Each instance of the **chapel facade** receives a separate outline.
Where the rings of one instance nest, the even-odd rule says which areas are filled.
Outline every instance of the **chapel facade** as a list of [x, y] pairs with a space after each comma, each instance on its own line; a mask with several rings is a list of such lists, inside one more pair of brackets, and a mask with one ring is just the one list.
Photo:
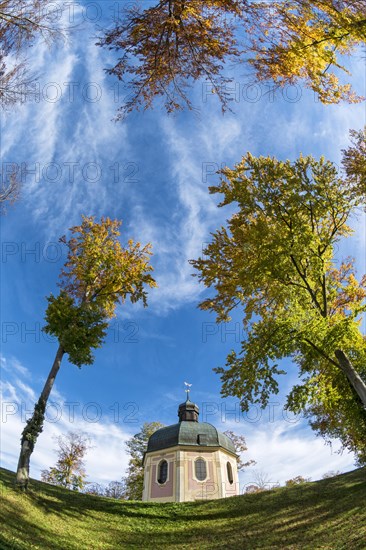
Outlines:
[[198, 500], [223, 498], [239, 494], [239, 486], [237, 464], [237, 456], [234, 444], [229, 437], [219, 431], [211, 424], [198, 421], [199, 409], [197, 405], [189, 400], [189, 391], [186, 401], [179, 405], [178, 412], [179, 423], [159, 429], [149, 438], [147, 450], [144, 456], [144, 482], [143, 501], [172, 502], [181, 502]]

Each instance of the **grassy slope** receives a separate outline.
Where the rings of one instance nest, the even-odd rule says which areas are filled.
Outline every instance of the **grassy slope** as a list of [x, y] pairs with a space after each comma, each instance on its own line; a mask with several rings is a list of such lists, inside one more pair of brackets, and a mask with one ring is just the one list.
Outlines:
[[281, 488], [261, 493], [213, 501], [177, 504], [162, 504], [118, 501], [110, 499], [79, 494], [32, 480], [28, 494], [20, 493], [13, 488], [14, 473], [0, 468], [0, 550], [27, 550], [32, 549], [49, 550], [75, 550], [133, 548], [222, 549], [330, 549], [366, 549], [366, 467], [331, 479], [306, 484], [291, 489]]

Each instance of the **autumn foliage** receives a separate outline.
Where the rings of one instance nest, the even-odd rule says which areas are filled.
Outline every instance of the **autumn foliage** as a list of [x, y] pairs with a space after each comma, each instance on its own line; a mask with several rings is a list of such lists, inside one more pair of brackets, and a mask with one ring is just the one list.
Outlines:
[[100, 38], [98, 45], [115, 51], [119, 56], [117, 64], [107, 69], [107, 73], [115, 76], [125, 85], [127, 96], [119, 111], [117, 119], [134, 109], [151, 108], [156, 97], [163, 97], [166, 110], [171, 112], [184, 107], [194, 108], [186, 90], [196, 81], [201, 80], [208, 82], [224, 110], [229, 107], [230, 97], [228, 69], [231, 62], [242, 62], [248, 69], [247, 74], [259, 81], [268, 81], [279, 87], [300, 81], [313, 90], [322, 103], [357, 102], [363, 99], [352, 90], [350, 82], [342, 83], [340, 75], [351, 76], [343, 59], [356, 51], [366, 38], [366, 5], [364, 0], [297, 0], [260, 2], [247, 0], [211, 0], [204, 2], [197, 0], [162, 0], [155, 5], [142, 9], [139, 4], [126, 8], [121, 16]]
[[25, 100], [29, 91], [30, 85], [34, 77], [29, 74], [26, 56], [26, 50], [40, 39], [49, 43], [61, 35], [60, 29], [52, 21], [52, 14], [58, 6], [49, 0], [0, 0], [0, 107], [5, 108]]
[[224, 104], [228, 101], [222, 85], [230, 80], [223, 77], [221, 73], [225, 59], [238, 57], [239, 51], [234, 34], [233, 15], [239, 15], [239, 4], [234, 0], [211, 0], [205, 3], [200, 0], [180, 1], [162, 0], [156, 5], [143, 10], [138, 5], [126, 8], [122, 20], [117, 22], [100, 40], [99, 44], [117, 52], [121, 56], [115, 66], [106, 71], [121, 80], [128, 83], [129, 95], [125, 105], [119, 111], [120, 118], [133, 109], [141, 107], [146, 108], [151, 107], [156, 96], [163, 96], [165, 106], [168, 112], [181, 109], [184, 104], [192, 109], [192, 104], [187, 94], [187, 89], [191, 83], [201, 78], [207, 79]]
[[293, 162], [267, 157], [255, 157], [248, 153], [235, 167], [221, 170], [221, 183], [209, 190], [223, 196], [220, 206], [236, 205], [236, 211], [227, 222], [212, 235], [212, 242], [204, 249], [204, 257], [192, 261], [200, 280], [214, 293], [202, 302], [199, 307], [216, 313], [218, 322], [229, 320], [231, 311], [237, 308], [242, 311], [244, 336], [240, 350], [233, 350], [227, 355], [226, 369], [222, 367], [215, 369], [221, 375], [223, 395], [240, 397], [243, 410], [247, 410], [250, 403], [256, 402], [265, 408], [271, 395], [279, 392], [279, 380], [286, 372], [280, 360], [289, 356], [298, 370], [298, 378], [288, 395], [286, 408], [296, 413], [306, 411], [315, 429], [326, 437], [339, 437], [346, 448], [357, 453], [360, 461], [366, 462], [366, 382], [366, 341], [361, 329], [361, 321], [366, 310], [366, 276], [357, 277], [353, 259], [336, 262], [335, 253], [336, 242], [352, 233], [350, 221], [357, 207], [362, 204], [362, 196], [356, 193], [353, 179], [342, 179], [334, 165], [323, 158], [301, 157]]
[[362, 100], [352, 89], [350, 83], [342, 84], [340, 78], [341, 73], [350, 75], [344, 64], [343, 58], [348, 56], [366, 40], [366, 4], [364, 0], [357, 1], [351, 0], [289, 0], [282, 2], [252, 2], [247, 14], [243, 19], [244, 26], [248, 39], [244, 49], [248, 57], [248, 61], [254, 70], [256, 78], [261, 81], [269, 80], [280, 86], [301, 81], [315, 92], [322, 103], [337, 103], [342, 100], [352, 103]]

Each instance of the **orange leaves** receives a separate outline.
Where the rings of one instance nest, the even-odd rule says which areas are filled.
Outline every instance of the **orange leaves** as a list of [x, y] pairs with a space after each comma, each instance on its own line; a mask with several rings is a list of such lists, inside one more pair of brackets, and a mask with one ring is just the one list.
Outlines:
[[332, 290], [329, 301], [329, 310], [331, 315], [339, 314], [345, 317], [351, 314], [354, 315], [361, 311], [362, 307], [366, 307], [364, 304], [366, 297], [366, 275], [359, 281], [355, 278], [354, 259], [348, 259], [348, 261], [343, 261], [339, 268], [332, 267], [328, 272], [328, 276], [332, 284]]
[[141, 11], [135, 8], [126, 10], [123, 21], [102, 37], [98, 44], [123, 53], [118, 63], [106, 72], [115, 75], [127, 85], [132, 91], [130, 98], [120, 110], [119, 119], [134, 108], [150, 108], [155, 97], [164, 97], [165, 107], [168, 112], [180, 109], [185, 105], [189, 108], [193, 107], [186, 92], [192, 82], [204, 77], [209, 81], [225, 107], [229, 97], [221, 90], [223, 79], [219, 75], [222, 67], [221, 62], [227, 58], [233, 58], [240, 55], [234, 35], [234, 21], [232, 16], [238, 13], [237, 2], [230, 0], [222, 2], [215, 1], [203, 2], [199, 0], [189, 1], [161, 1], [157, 6]]
[[258, 80], [271, 80], [280, 86], [300, 80], [316, 92], [323, 103], [336, 103], [340, 101], [357, 102], [362, 99], [353, 92], [349, 83], [341, 83], [337, 74], [332, 69], [349, 73], [339, 60], [341, 55], [349, 55], [366, 37], [366, 11], [361, 2], [350, 0], [290, 0], [278, 2], [220, 0], [161, 0], [156, 6], [143, 10], [135, 7], [126, 10], [122, 20], [102, 36], [98, 44], [117, 51], [122, 55], [115, 66], [107, 70], [109, 74], [117, 76], [131, 92], [125, 105], [120, 108], [118, 118], [122, 118], [133, 109], [151, 108], [155, 97], [164, 97], [166, 111], [171, 112], [185, 107], [193, 108], [187, 92], [192, 83], [201, 79], [207, 80], [220, 101], [223, 111], [227, 109], [231, 98], [224, 87], [233, 79], [222, 74], [224, 62], [241, 60], [251, 66]]

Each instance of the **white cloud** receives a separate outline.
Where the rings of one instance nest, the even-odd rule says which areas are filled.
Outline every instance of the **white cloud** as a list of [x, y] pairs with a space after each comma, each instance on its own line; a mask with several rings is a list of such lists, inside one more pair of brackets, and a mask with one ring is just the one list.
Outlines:
[[[104, 73], [104, 51], [96, 46], [88, 35], [96, 30], [86, 23], [75, 33], [71, 33], [68, 39], [50, 47], [41, 42], [33, 48], [33, 55], [29, 58], [30, 72], [36, 76], [35, 86], [39, 94], [39, 101], [30, 98], [6, 119], [2, 133], [2, 156], [6, 162], [14, 162], [31, 172], [22, 176], [22, 196], [26, 199], [34, 220], [48, 236], [65, 232], [65, 223], [79, 222], [81, 212], [104, 215], [110, 204], [108, 186], [113, 174], [110, 168], [118, 157], [118, 150], [129, 151], [126, 126], [113, 124], [111, 120], [115, 113], [116, 107]], [[24, 141], [24, 128], [28, 129], [29, 140]], [[47, 215], [52, 207], [52, 216]]]
[[[254, 468], [266, 472], [272, 482], [283, 484], [287, 480], [299, 475], [309, 477], [313, 480], [320, 479], [323, 474], [331, 470], [348, 471], [354, 468], [354, 456], [347, 452], [340, 454], [336, 452], [339, 448], [339, 443], [335, 441], [331, 447], [309, 430], [304, 429], [299, 432], [292, 429], [285, 423], [277, 423], [276, 428], [271, 430], [269, 425], [264, 429], [256, 429], [246, 436], [246, 440], [249, 450], [247, 454], [257, 462]], [[251, 468], [249, 468], [242, 473], [242, 482], [247, 483], [253, 482]]]
[[[88, 476], [87, 481], [107, 484], [111, 481], [118, 480], [124, 475], [128, 462], [128, 457], [123, 446], [130, 435], [119, 423], [103, 417], [102, 406], [98, 404], [68, 403], [57, 390], [53, 388], [47, 412], [43, 431], [40, 435], [31, 458], [31, 477], [40, 479], [41, 470], [51, 466], [57, 461], [55, 438], [70, 431], [82, 432], [89, 435], [91, 447], [85, 458], [86, 468]], [[35, 396], [33, 389], [17, 378], [12, 384], [6, 380], [2, 380], [0, 385], [1, 399], [1, 417], [0, 421], [1, 439], [0, 460], [3, 467], [16, 471], [17, 462], [20, 449], [20, 437], [26, 421], [30, 416], [34, 406]]]
[[30, 375], [29, 370], [20, 363], [17, 358], [14, 357], [6, 358], [2, 355], [0, 357], [1, 368], [10, 373], [15, 373], [28, 378]]

